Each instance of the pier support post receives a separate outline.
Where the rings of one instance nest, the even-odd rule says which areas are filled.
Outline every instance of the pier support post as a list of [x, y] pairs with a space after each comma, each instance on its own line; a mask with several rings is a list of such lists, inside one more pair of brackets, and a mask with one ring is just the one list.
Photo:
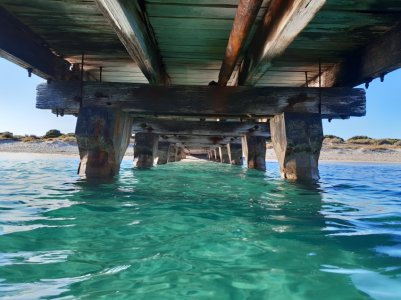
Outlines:
[[222, 163], [230, 164], [228, 163], [230, 163], [229, 152], [228, 153], [229, 149], [227, 146], [228, 145], [224, 145], [219, 147], [219, 151], [221, 162]]
[[271, 131], [273, 146], [279, 162], [281, 175], [284, 179], [299, 180], [315, 180], [319, 179], [318, 162], [323, 139], [323, 134], [321, 116], [318, 114], [292, 113], [283, 113], [274, 117], [270, 122]]
[[244, 155], [246, 159], [248, 168], [260, 170], [265, 171], [266, 169], [266, 164], [265, 160], [266, 152], [266, 137], [260, 136], [248, 135], [242, 136], [242, 147]]
[[178, 147], [177, 150], [177, 159], [176, 159], [177, 161], [181, 161], [181, 160], [186, 158], [186, 154], [184, 148], [182, 147]]
[[236, 165], [242, 165], [242, 145], [240, 144], [229, 143], [231, 144], [227, 144], [228, 152], [229, 156], [229, 160], [231, 164]]
[[168, 160], [169, 151], [170, 143], [168, 142], [161, 142], [161, 140], [158, 144], [158, 152], [157, 150], [158, 161], [157, 163], [158, 165], [167, 164]]
[[153, 167], [155, 159], [156, 159], [158, 150], [158, 143], [159, 135], [152, 133], [144, 133], [140, 132], [140, 133], [135, 134], [134, 157], [137, 161], [136, 162], [136, 167], [141, 169], [145, 169]]
[[221, 160], [219, 148], [216, 148], [214, 149], [215, 153], [215, 161], [217, 162], [221, 162]]
[[212, 150], [212, 161], [217, 161], [217, 158], [216, 149], [212, 149], [211, 152]]
[[88, 178], [105, 178], [115, 176], [119, 171], [121, 162], [128, 146], [131, 135], [132, 127], [132, 119], [125, 113], [121, 111], [104, 107], [82, 107], [79, 113], [75, 132], [79, 149], [80, 157], [80, 164], [78, 174], [86, 176]]
[[176, 145], [172, 143], [172, 144], [169, 145], [168, 154], [168, 161], [167, 161], [168, 163], [175, 162], [176, 160]]

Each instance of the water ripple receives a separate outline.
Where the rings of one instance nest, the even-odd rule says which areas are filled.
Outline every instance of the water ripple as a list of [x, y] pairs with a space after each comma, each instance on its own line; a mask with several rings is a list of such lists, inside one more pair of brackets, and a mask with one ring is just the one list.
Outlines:
[[264, 173], [216, 163], [192, 164], [174, 163], [143, 172], [133, 169], [130, 161], [123, 162], [120, 176], [113, 181], [89, 182], [76, 177], [77, 160], [73, 158], [44, 159], [16, 156], [0, 157], [0, 285], [0, 297], [11, 299], [74, 299], [78, 298], [149, 299], [155, 298], [170, 299], [371, 299], [399, 299], [401, 295], [400, 247], [401, 243], [401, 183], [401, 166], [352, 164], [321, 164], [322, 179], [316, 186], [306, 186], [283, 181], [279, 177], [276, 163], [268, 162], [268, 172]]

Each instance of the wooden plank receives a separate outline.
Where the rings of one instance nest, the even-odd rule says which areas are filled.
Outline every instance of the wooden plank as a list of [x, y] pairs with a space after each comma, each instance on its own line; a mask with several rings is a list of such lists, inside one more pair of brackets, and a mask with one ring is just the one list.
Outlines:
[[[94, 68], [96, 69], [92, 75], [97, 75], [101, 66], [105, 68], [109, 62], [114, 61], [114, 65], [123, 68], [132, 67], [134, 73], [137, 67], [111, 27], [100, 12], [96, 4], [93, 0], [80, 1], [76, 0], [67, 1], [61, 0], [37, 0], [33, 1], [15, 0], [2, 0], [0, 5], [4, 8], [44, 40], [55, 53], [59, 54], [71, 63], [80, 63], [82, 53], [85, 53], [85, 70]], [[109, 77], [102, 79], [115, 82], [121, 79], [117, 76]], [[146, 79], [140, 70], [143, 78], [135, 82], [142, 82]], [[92, 57], [97, 57], [93, 61]]]
[[24, 68], [29, 69], [35, 74], [45, 79], [65, 80], [73, 76], [70, 70], [70, 63], [65, 60], [51, 51], [46, 43], [41, 38], [36, 35], [27, 27], [10, 14], [0, 6], [0, 56], [5, 58], [19, 65]]
[[[371, 42], [367, 45], [347, 56], [343, 62], [339, 63], [324, 71], [321, 76], [321, 86], [325, 87], [340, 86], [352, 87], [364, 83], [368, 83], [375, 78], [384, 76], [384, 75], [401, 67], [401, 23], [381, 37]], [[309, 82], [309, 86], [319, 86], [319, 76], [317, 76]]]
[[325, 3], [325, 0], [273, 0], [264, 18], [263, 22], [254, 37], [242, 64], [238, 81], [238, 85], [254, 85], [264, 74], [271, 65], [271, 61], [281, 55], [284, 51], [313, 18]]
[[172, 3], [164, 3], [154, 4], [148, 3], [146, 5], [149, 17], [159, 17], [182, 18], [221, 19], [229, 19], [233, 20], [234, 18], [237, 4], [232, 5], [216, 6], [209, 6], [187, 5], [183, 5]]
[[225, 145], [232, 142], [236, 143], [240, 143], [240, 137], [225, 137], [220, 135], [212, 136], [202, 136], [180, 135], [162, 135], [159, 140], [165, 142], [174, 143], [178, 143], [184, 146], [204, 146], [221, 145]]
[[219, 86], [226, 86], [231, 77], [238, 59], [241, 51], [249, 34], [253, 24], [255, 21], [260, 8], [262, 4], [263, 0], [240, 0], [239, 3], [227, 46], [224, 59], [220, 70], [218, 82]]
[[201, 121], [189, 121], [167, 120], [163, 120], [155, 118], [147, 118], [143, 119], [139, 118], [135, 118], [133, 124], [133, 132], [149, 132], [168, 135], [182, 135], [205, 136], [221, 135], [224, 136], [236, 136], [248, 134], [254, 134], [266, 136], [270, 136], [270, 130], [267, 123], [257, 122], [223, 122]]
[[[83, 105], [94, 105], [116, 107], [140, 115], [204, 116], [215, 116], [219, 117], [236, 116], [242, 117], [257, 116], [263, 117], [275, 115], [285, 111], [292, 112], [318, 113], [321, 107], [322, 118], [339, 118], [351, 116], [364, 116], [366, 111], [366, 98], [364, 89], [336, 88], [286, 88], [264, 87], [224, 87], [202, 86], [155, 86], [136, 84], [86, 82], [83, 87], [82, 96]], [[80, 108], [77, 99], [81, 97], [80, 84], [72, 82], [59, 82], [51, 84], [40, 84], [37, 88], [37, 108], [44, 109], [65, 109], [69, 111]]]
[[104, 0], [95, 0], [105, 17], [111, 24], [116, 33], [130, 55], [140, 68], [145, 76], [151, 84], [169, 84], [169, 79], [164, 67], [153, 32], [145, 12], [141, 5], [142, 1]]

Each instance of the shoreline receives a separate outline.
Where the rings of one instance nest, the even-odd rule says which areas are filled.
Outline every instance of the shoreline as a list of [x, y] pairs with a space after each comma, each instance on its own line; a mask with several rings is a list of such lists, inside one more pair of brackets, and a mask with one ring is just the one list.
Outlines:
[[[396, 164], [401, 164], [401, 148], [394, 148], [375, 150], [364, 148], [363, 146], [351, 149], [346, 147], [330, 148], [330, 145], [323, 144], [323, 147], [320, 153], [320, 162], [335, 163], [335, 162], [352, 163], [373, 163]], [[79, 158], [79, 151], [76, 143], [57, 140], [52, 141], [29, 142], [13, 141], [0, 141], [0, 155], [14, 154], [18, 153], [36, 155], [53, 155]], [[267, 147], [266, 152], [266, 161], [277, 161], [273, 147]], [[133, 144], [130, 143], [124, 156], [127, 159], [133, 159]]]
[[[79, 154], [68, 153], [58, 152], [60, 153], [54, 152], [45, 153], [43, 152], [9, 152], [0, 150], [0, 159], [3, 155], [6, 156], [25, 156], [29, 153], [29, 156], [45, 157], [53, 159], [59, 157], [70, 158], [74, 158], [79, 159]], [[319, 163], [335, 164], [338, 163], [362, 164], [401, 164], [401, 161], [380, 161], [358, 160], [354, 160], [324, 159], [319, 159]], [[189, 161], [204, 161], [201, 159], [183, 159], [182, 162]], [[123, 160], [133, 159], [133, 155], [125, 155]], [[269, 158], [271, 159], [266, 159], [266, 162], [273, 162], [278, 163], [277, 159], [273, 159]]]

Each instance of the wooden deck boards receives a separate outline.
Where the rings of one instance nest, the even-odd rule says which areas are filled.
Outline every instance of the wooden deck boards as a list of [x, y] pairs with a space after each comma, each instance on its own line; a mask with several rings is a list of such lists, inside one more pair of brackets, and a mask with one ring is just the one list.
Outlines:
[[[305, 71], [309, 77], [316, 77], [318, 73], [318, 62], [321, 61], [323, 71], [342, 61], [345, 57], [391, 30], [401, 19], [401, 0], [366, 0], [362, 1], [340, 0], [327, 0], [322, 9], [291, 44], [282, 56], [272, 61], [271, 67], [255, 85], [260, 86], [301, 86], [305, 84]], [[101, 13], [94, 0], [37, 0], [33, 1], [13, 0], [0, 0], [0, 5], [42, 38], [50, 49], [72, 63], [80, 63], [82, 53], [85, 53], [85, 70], [92, 72], [92, 78], [99, 78], [99, 67], [103, 67], [102, 79], [106, 81], [144, 83], [148, 82], [138, 67], [128, 54], [110, 25]], [[159, 47], [162, 60], [173, 84], [206, 85], [212, 80], [217, 80], [236, 11], [238, 0], [145, 0], [145, 7]], [[269, 5], [270, 0], [265, 0], [239, 60], [245, 53], [250, 40]], [[236, 70], [228, 84], [235, 84]]]

